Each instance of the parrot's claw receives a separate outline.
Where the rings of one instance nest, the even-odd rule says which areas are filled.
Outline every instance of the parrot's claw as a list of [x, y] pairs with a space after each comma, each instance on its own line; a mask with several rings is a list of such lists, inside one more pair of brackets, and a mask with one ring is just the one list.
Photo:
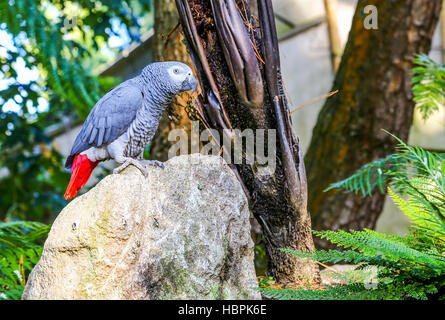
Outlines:
[[164, 167], [165, 167], [163, 162], [155, 160], [144, 160], [140, 161], [145, 165], [154, 166], [160, 167], [160, 168], [164, 169]]
[[125, 161], [122, 165], [118, 167], [113, 170], [113, 174], [118, 174], [121, 172], [131, 164], [138, 168], [144, 176], [145, 177], [149, 176], [148, 175], [148, 173], [145, 167], [140, 161], [130, 158], [129, 158], [125, 160]]

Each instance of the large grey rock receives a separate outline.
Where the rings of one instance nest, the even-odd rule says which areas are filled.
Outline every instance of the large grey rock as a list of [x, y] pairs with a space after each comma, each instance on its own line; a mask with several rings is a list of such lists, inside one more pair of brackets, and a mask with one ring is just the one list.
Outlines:
[[249, 212], [247, 202], [240, 185], [230, 168], [219, 157], [196, 155], [176, 157], [166, 162], [165, 169], [149, 167], [147, 179], [133, 165], [120, 174], [107, 176], [94, 188], [87, 193], [74, 199], [58, 216], [45, 243], [42, 257], [30, 275], [22, 299], [256, 299], [261, 296], [250, 288], [257, 286], [254, 265], [253, 243], [250, 236]]

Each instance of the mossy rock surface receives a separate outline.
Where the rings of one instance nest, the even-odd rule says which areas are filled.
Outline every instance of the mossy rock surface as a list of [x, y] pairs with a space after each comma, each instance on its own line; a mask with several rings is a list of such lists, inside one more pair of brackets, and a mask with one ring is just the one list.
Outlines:
[[250, 288], [258, 286], [254, 268], [253, 243], [250, 236], [249, 212], [246, 198], [238, 181], [232, 171], [219, 157], [196, 155], [176, 157], [166, 162], [165, 169], [149, 166], [147, 179], [132, 165], [120, 174], [107, 176], [94, 188], [87, 193], [74, 199], [58, 216], [46, 241], [41, 259], [32, 272], [23, 295], [22, 299], [258, 299], [259, 295]]

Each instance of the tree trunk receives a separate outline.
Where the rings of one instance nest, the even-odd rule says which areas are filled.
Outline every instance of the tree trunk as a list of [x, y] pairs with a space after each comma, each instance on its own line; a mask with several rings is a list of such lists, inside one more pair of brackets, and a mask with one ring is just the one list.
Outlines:
[[[353, 194], [335, 190], [323, 192], [330, 184], [346, 178], [363, 165], [394, 152], [396, 144], [393, 138], [381, 129], [386, 130], [406, 141], [412, 124], [414, 104], [411, 88], [411, 71], [415, 54], [429, 52], [432, 38], [440, 12], [442, 0], [366, 0], [358, 3], [349, 37], [338, 73], [333, 86], [340, 93], [327, 100], [319, 115], [305, 160], [308, 171], [309, 199], [309, 210], [312, 216], [314, 230], [374, 228], [384, 203], [385, 196], [376, 191], [371, 197], [364, 198]], [[364, 28], [364, 7], [368, 5], [375, 5], [378, 9], [378, 30]], [[323, 241], [317, 239], [317, 246], [324, 248], [330, 247]]]
[[[315, 263], [292, 258], [278, 249], [283, 248], [291, 248], [299, 250], [310, 250], [314, 248], [312, 239], [310, 218], [307, 209], [307, 194], [305, 170], [299, 143], [292, 131], [281, 80], [278, 45], [271, 2], [267, 0], [258, 0], [259, 19], [252, 18], [247, 1], [243, 0], [187, 0], [176, 0], [187, 42], [195, 67], [202, 92], [196, 101], [196, 107], [203, 123], [222, 132], [222, 129], [276, 129], [277, 164], [275, 172], [265, 172], [259, 163], [232, 165], [233, 170], [238, 176], [245, 189], [253, 214], [263, 228], [270, 274], [283, 284], [307, 281], [311, 283], [319, 281], [318, 268]], [[223, 156], [227, 156], [227, 150], [223, 148]], [[255, 21], [260, 21], [260, 26], [255, 26]]]
[[[179, 18], [175, 3], [175, 0], [154, 0], [154, 27], [155, 31], [154, 38], [154, 61], [180, 61], [192, 66], [188, 52], [184, 42], [184, 38], [180, 30]], [[166, 161], [168, 157], [168, 151], [172, 144], [168, 139], [168, 135], [171, 129], [182, 128], [189, 132], [191, 127], [191, 123], [184, 106], [184, 101], [189, 100], [188, 93], [183, 93], [176, 97], [169, 106], [161, 119], [157, 132], [151, 143], [150, 150], [150, 158], [155, 160]]]

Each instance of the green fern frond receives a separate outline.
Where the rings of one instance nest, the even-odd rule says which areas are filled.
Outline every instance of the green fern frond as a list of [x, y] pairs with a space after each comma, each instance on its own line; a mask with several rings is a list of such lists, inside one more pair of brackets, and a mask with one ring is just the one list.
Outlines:
[[[345, 189], [356, 194], [360, 193], [364, 196], [371, 195], [376, 187], [383, 193], [386, 185], [390, 185], [398, 192], [404, 194], [409, 191], [414, 191], [413, 187], [419, 186], [415, 179], [418, 179], [417, 182], [423, 179], [423, 186], [427, 186], [433, 183], [437, 184], [438, 190], [442, 193], [437, 195], [440, 200], [442, 194], [445, 194], [445, 163], [445, 154], [439, 154], [426, 151], [419, 147], [415, 146], [409, 146], [395, 136], [392, 136], [399, 142], [398, 149], [399, 152], [388, 156], [382, 159], [376, 160], [364, 166], [358, 170], [350, 177], [332, 185], [324, 191], [335, 189]], [[410, 182], [414, 185], [409, 184], [410, 179], [414, 179]]]
[[435, 112], [439, 110], [439, 108], [443, 107], [445, 102], [445, 66], [437, 63], [427, 56], [425, 55], [418, 55], [414, 61], [418, 65], [413, 71], [414, 76], [412, 81], [414, 85], [413, 87], [414, 99], [416, 106], [422, 114], [423, 119], [427, 119]]
[[396, 235], [392, 236], [378, 233], [374, 231], [365, 229], [364, 231], [358, 231], [352, 230], [348, 232], [342, 230], [336, 231], [332, 231], [314, 232], [314, 234], [339, 246], [356, 250], [367, 256], [380, 256], [386, 260], [396, 262], [401, 260], [405, 262], [410, 263], [414, 266], [419, 265], [427, 266], [433, 269], [441, 270], [445, 269], [445, 257], [439, 257], [411, 248], [405, 244], [402, 237]]
[[13, 222], [4, 222], [0, 223], [0, 248], [4, 247], [13, 248], [33, 248], [40, 247], [40, 245], [35, 244], [34, 241], [46, 237], [51, 227], [42, 223], [37, 222], [21, 221], [15, 221]]
[[372, 262], [376, 263], [378, 262], [382, 262], [385, 260], [378, 257], [369, 257], [364, 255], [359, 252], [351, 250], [337, 251], [339, 250], [328, 250], [298, 251], [290, 249], [281, 249], [282, 251], [287, 253], [297, 258], [306, 258], [310, 260], [325, 263], [331, 263], [335, 264], [341, 262], [346, 262], [352, 264], [366, 263]]
[[375, 188], [378, 188], [383, 194], [386, 185], [392, 178], [392, 173], [400, 170], [399, 167], [403, 167], [409, 160], [405, 154], [393, 154], [381, 159], [379, 159], [367, 164], [358, 170], [351, 176], [346, 179], [330, 185], [325, 191], [326, 192], [335, 189], [345, 189], [356, 194], [360, 193], [364, 196], [371, 195]]
[[[432, 239], [438, 239], [445, 242], [445, 221], [431, 205], [431, 202], [424, 199], [424, 197], [405, 200], [395, 193], [392, 189], [388, 188], [388, 193], [394, 202], [404, 214], [410, 218], [414, 229], [421, 231], [424, 236], [428, 236]], [[443, 209], [441, 204], [437, 204], [436, 208], [441, 207], [441, 212]]]
[[255, 289], [268, 298], [283, 300], [379, 300], [387, 298], [389, 294], [386, 290], [380, 289], [368, 290], [361, 284], [353, 283], [355, 284], [337, 285], [331, 286], [321, 290], [293, 289], [259, 288]]

